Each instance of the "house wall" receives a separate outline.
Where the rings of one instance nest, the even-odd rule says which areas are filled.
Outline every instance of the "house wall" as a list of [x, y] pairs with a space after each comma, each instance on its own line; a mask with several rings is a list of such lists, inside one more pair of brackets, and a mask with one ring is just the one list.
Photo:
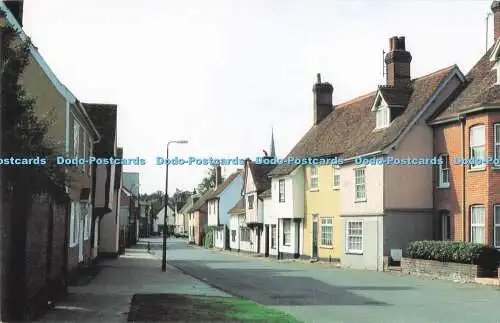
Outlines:
[[106, 185], [107, 178], [108, 174], [111, 170], [112, 166], [108, 165], [96, 165], [95, 170], [96, 168], [95, 174], [96, 178], [95, 191], [95, 208], [104, 207], [112, 208], [109, 202], [108, 205], [105, 205], [106, 195], [109, 189]]
[[208, 210], [207, 215], [207, 222], [208, 226], [210, 226], [214, 227], [219, 225], [219, 201], [216, 197], [215, 199], [208, 200], [207, 205]]
[[208, 221], [208, 215], [206, 211], [202, 211], [198, 210], [199, 211], [195, 211], [194, 218], [195, 234], [195, 238], [194, 240], [196, 244], [201, 245], [203, 244], [202, 238], [202, 234], [205, 226], [207, 225]]
[[[245, 197], [246, 201], [245, 205], [246, 211], [245, 209], [246, 221], [248, 223], [255, 223], [259, 222], [258, 215], [258, 200], [257, 196], [256, 189], [251, 172], [249, 168], [247, 168], [246, 174], [245, 193]], [[254, 203], [252, 209], [249, 208], [248, 200], [249, 196], [253, 196]]]
[[342, 218], [342, 228], [346, 228], [348, 220], [361, 220], [363, 223], [363, 241], [362, 243], [363, 249], [362, 253], [350, 253], [347, 251], [345, 234], [341, 242], [344, 253], [341, 260], [343, 265], [348, 268], [376, 270], [383, 270], [383, 239], [384, 217], [375, 215], [373, 216], [351, 216]]
[[386, 213], [383, 219], [383, 256], [390, 256], [390, 249], [397, 249], [402, 250], [406, 249], [411, 241], [426, 240], [432, 240], [433, 236], [433, 215], [432, 211], [424, 212], [406, 212], [401, 211], [397, 212], [386, 212]]
[[[119, 222], [118, 215], [119, 209], [118, 211], [115, 202], [113, 205], [112, 211], [104, 215], [100, 222], [100, 229], [99, 254], [102, 254], [104, 256], [110, 256], [115, 257], [118, 255], [119, 247]], [[113, 190], [111, 196], [113, 201], [117, 201], [118, 197], [118, 190]]]
[[263, 217], [264, 221], [263, 240], [262, 238], [263, 246], [263, 253], [265, 253], [266, 248], [266, 235], [268, 235], [269, 243], [269, 255], [275, 256], [277, 255], [277, 228], [275, 233], [274, 238], [276, 243], [273, 249], [272, 247], [271, 240], [272, 238], [271, 233], [272, 231], [270, 226], [275, 225], [277, 227], [278, 219], [276, 214], [273, 209], [273, 204], [272, 197], [268, 197], [263, 199]]
[[[485, 235], [488, 244], [493, 245], [494, 241], [493, 227], [494, 223], [494, 204], [500, 204], [500, 194], [497, 189], [500, 184], [500, 172], [492, 165], [486, 165], [485, 170], [471, 170], [465, 165], [465, 208], [462, 212], [463, 165], [452, 162], [455, 156], [462, 157], [462, 131], [460, 123], [454, 123], [435, 127], [435, 154], [447, 153], [450, 157], [450, 188], [436, 188], [436, 211], [445, 210], [450, 212], [453, 239], [457, 241], [471, 241], [470, 222], [470, 210], [472, 205], [485, 205]], [[489, 112], [465, 116], [464, 131], [465, 158], [470, 158], [469, 130], [473, 125], [484, 124], [486, 129], [485, 155], [494, 157], [494, 124], [500, 122], [500, 112]]]
[[[318, 179], [319, 189], [315, 190], [308, 189], [310, 182], [310, 166], [305, 173], [305, 214], [306, 218], [304, 222], [304, 248], [301, 253], [307, 257], [312, 257], [313, 235], [313, 218], [316, 214], [318, 221], [317, 241], [318, 247], [318, 257], [321, 259], [340, 259], [343, 251], [341, 247], [341, 242], [343, 235], [343, 231], [342, 222], [340, 216], [340, 190], [333, 188], [333, 165], [323, 165], [318, 167]], [[321, 246], [321, 218], [329, 218], [330, 216], [333, 220], [332, 235], [332, 239], [333, 247]], [[342, 176], [341, 179], [341, 186], [343, 189], [342, 182]]]
[[[294, 181], [296, 176], [286, 176], [284, 177], [280, 177], [272, 178], [272, 210], [276, 218], [292, 218], [294, 213], [293, 207], [294, 207], [293, 199], [294, 197], [293, 193], [294, 191]], [[279, 180], [283, 180], [281, 179], [285, 180], [285, 202], [279, 202]]]
[[370, 215], [381, 214], [383, 213], [384, 169], [382, 165], [365, 165], [365, 178], [366, 202], [355, 202], [355, 167], [361, 167], [353, 163], [342, 166], [340, 172], [341, 181], [340, 200], [340, 211], [341, 215]]
[[[230, 218], [230, 222], [229, 226], [230, 230], [230, 237], [231, 235], [230, 242], [230, 249], [236, 251], [238, 251], [240, 247], [240, 222], [243, 220], [240, 220], [240, 215], [236, 214], [231, 214]], [[235, 230], [236, 235], [234, 240], [232, 239], [232, 235], [231, 231]]]
[[[283, 255], [283, 257], [287, 258], [298, 257], [303, 249], [304, 234], [303, 225], [303, 220], [299, 219], [278, 219], [279, 231], [279, 241], [278, 239], [279, 247], [279, 253]], [[286, 220], [291, 220], [291, 241], [289, 245], [283, 245], [284, 240], [283, 223]], [[298, 240], [298, 245], [296, 244]]]
[[241, 192], [243, 184], [243, 179], [242, 175], [237, 175], [233, 180], [224, 190], [219, 197], [219, 201], [218, 205], [219, 209], [218, 212], [220, 224], [229, 225], [229, 216], [228, 212], [241, 198]]

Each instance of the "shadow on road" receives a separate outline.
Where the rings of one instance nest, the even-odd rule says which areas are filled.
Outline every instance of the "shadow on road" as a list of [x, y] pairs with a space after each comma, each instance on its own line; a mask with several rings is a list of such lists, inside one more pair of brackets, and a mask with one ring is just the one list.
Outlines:
[[[413, 288], [407, 287], [361, 286], [337, 286], [328, 284], [311, 277], [301, 276], [299, 271], [262, 268], [242, 268], [233, 262], [234, 268], [212, 268], [198, 261], [176, 260], [170, 260], [169, 264], [184, 272], [232, 295], [249, 299], [264, 305], [273, 306], [280, 306], [339, 305], [350, 306], [355, 305], [388, 306], [393, 305], [360, 295], [354, 291], [372, 290], [389, 291], [413, 290]], [[217, 262], [209, 259], [208, 263]]]

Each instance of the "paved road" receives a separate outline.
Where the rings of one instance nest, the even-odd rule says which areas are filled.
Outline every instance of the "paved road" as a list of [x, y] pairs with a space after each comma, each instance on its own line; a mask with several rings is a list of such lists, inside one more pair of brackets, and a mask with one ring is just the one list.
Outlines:
[[[419, 323], [428, 322], [473, 323], [500, 322], [500, 289], [496, 287], [441, 281], [368, 271], [337, 269], [302, 263], [281, 263], [276, 261], [215, 252], [187, 246], [186, 242], [181, 240], [168, 240], [168, 263], [191, 275], [233, 295], [250, 299], [263, 304], [284, 310], [307, 322], [351, 322], [355, 323], [368, 322], [412, 322]], [[159, 244], [156, 251], [161, 252]]]

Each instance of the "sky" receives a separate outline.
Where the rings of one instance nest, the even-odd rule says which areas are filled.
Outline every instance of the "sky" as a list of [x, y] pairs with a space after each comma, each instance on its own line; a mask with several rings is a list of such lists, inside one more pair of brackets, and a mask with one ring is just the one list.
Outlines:
[[[270, 0], [24, 0], [24, 29], [57, 76], [81, 102], [118, 104], [118, 142], [127, 158], [141, 157], [148, 160], [147, 165], [125, 167], [125, 171], [140, 172], [141, 194], [165, 189], [165, 166], [156, 165], [156, 156], [166, 156], [166, 142], [173, 140], [189, 140], [188, 144], [170, 145], [170, 157], [223, 158], [263, 156], [262, 149], [269, 150], [271, 133], [273, 128], [277, 157], [284, 157], [313, 124], [313, 87], [317, 73], [334, 86], [333, 103], [337, 104], [372, 91], [385, 82], [382, 76], [383, 64], [382, 50], [387, 51], [391, 36], [406, 36], [406, 48], [412, 53], [411, 77], [418, 77], [456, 63], [465, 74], [486, 51], [486, 17], [490, 10], [491, 1], [428, 0], [410, 1]], [[169, 194], [177, 189], [191, 190], [199, 184], [208, 166], [184, 166], [169, 166]], [[490, 17], [488, 45], [492, 45], [492, 17]], [[236, 167], [225, 167], [224, 171], [227, 176]]]

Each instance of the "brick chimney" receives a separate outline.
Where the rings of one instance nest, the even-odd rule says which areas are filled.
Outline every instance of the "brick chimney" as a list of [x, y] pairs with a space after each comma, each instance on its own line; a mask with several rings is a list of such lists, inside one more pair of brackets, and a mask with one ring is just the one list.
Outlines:
[[216, 190], [222, 183], [221, 165], [217, 165], [215, 171], [215, 186]]
[[8, 1], [4, 1], [4, 2], [6, 6], [16, 19], [21, 26], [22, 28], [23, 24], [22, 20], [23, 16], [23, 0], [6, 0]]
[[499, 38], [500, 34], [500, 1], [493, 1], [491, 7], [491, 9], [493, 13], [494, 18], [493, 21], [494, 41], [495, 41]]
[[387, 78], [386, 81], [386, 85], [396, 87], [405, 87], [410, 85], [411, 80], [410, 65], [412, 58], [411, 54], [406, 50], [405, 45], [405, 37], [399, 37], [395, 36], [389, 39], [390, 51], [386, 55], [385, 60], [387, 72], [386, 74]]
[[321, 76], [318, 72], [317, 77], [317, 83], [313, 86], [314, 100], [314, 116], [313, 125], [317, 125], [326, 117], [333, 111], [332, 97], [333, 91], [333, 87], [329, 82], [322, 83]]

